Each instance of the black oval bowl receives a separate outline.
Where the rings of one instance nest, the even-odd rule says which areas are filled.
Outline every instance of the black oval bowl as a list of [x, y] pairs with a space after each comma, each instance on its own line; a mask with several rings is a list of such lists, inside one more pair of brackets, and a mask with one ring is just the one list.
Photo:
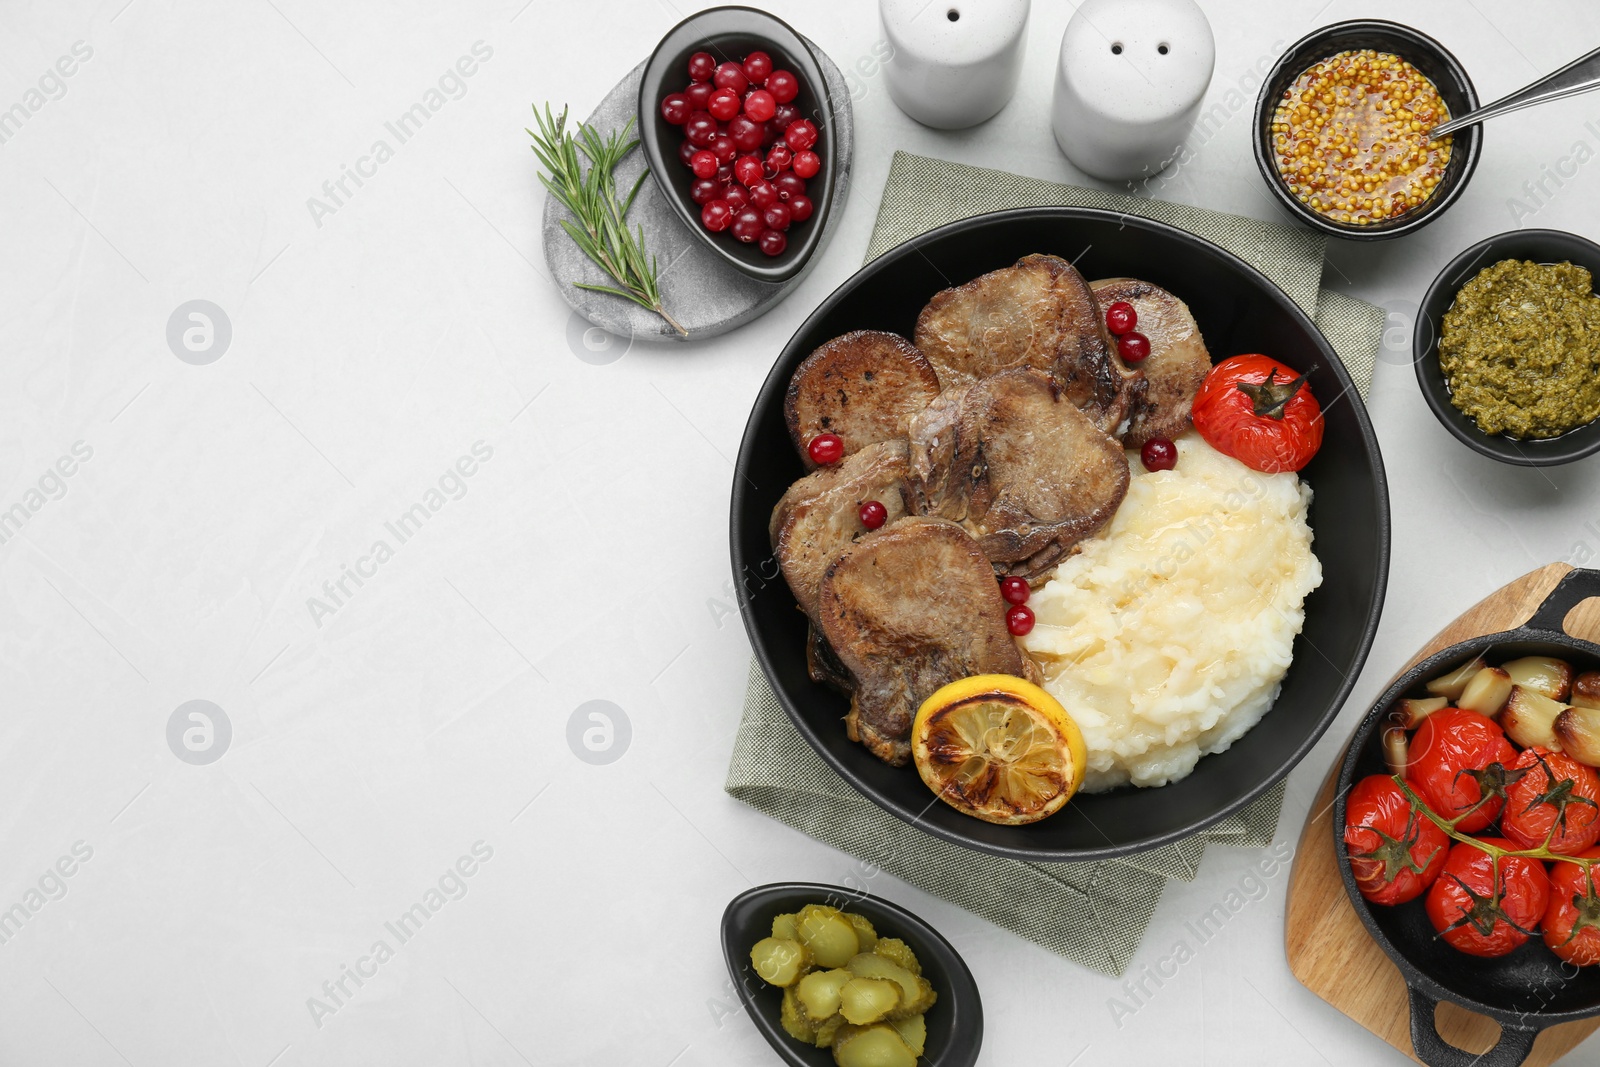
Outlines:
[[1454, 117], [1478, 108], [1478, 98], [1470, 77], [1457, 59], [1435, 39], [1408, 26], [1381, 20], [1353, 20], [1319, 28], [1290, 47], [1269, 72], [1259, 92], [1254, 115], [1254, 152], [1257, 165], [1270, 190], [1294, 218], [1315, 229], [1343, 239], [1372, 241], [1398, 237], [1427, 225], [1460, 197], [1478, 164], [1482, 139], [1481, 124], [1454, 133], [1452, 158], [1441, 184], [1422, 206], [1395, 219], [1361, 227], [1333, 221], [1298, 201], [1276, 169], [1271, 139], [1271, 124], [1276, 107], [1286, 90], [1313, 64], [1347, 50], [1374, 49], [1398, 55], [1409, 61], [1435, 84]]
[[[1040, 207], [993, 213], [956, 222], [909, 240], [863, 268], [826, 299], [785, 345], [755, 402], [737, 458], [730, 517], [732, 562], [741, 611], [756, 657], [795, 727], [839, 774], [879, 806], [926, 832], [972, 849], [1026, 860], [1059, 861], [1122, 856], [1187, 837], [1242, 808], [1287, 774], [1334, 719], [1364, 662], [1378, 621], [1387, 581], [1390, 529], [1388, 496], [1381, 455], [1365, 408], [1343, 366], [1315, 325], [1275, 284], [1240, 259], [1199, 237], [1151, 220], [1088, 208]], [[846, 698], [808, 678], [805, 653], [806, 623], [772, 556], [767, 527], [773, 507], [790, 484], [805, 473], [785, 425], [782, 403], [796, 365], [818, 345], [846, 331], [868, 328], [911, 334], [919, 311], [935, 293], [1036, 252], [1054, 253], [1076, 263], [1087, 279], [1132, 275], [1166, 287], [1188, 303], [1215, 358], [1250, 352], [1267, 352], [1308, 377], [1327, 419], [1324, 445], [1303, 474], [1316, 493], [1310, 517], [1325, 581], [1306, 601], [1307, 619], [1275, 709], [1226, 752], [1203, 758], [1189, 778], [1158, 789], [1130, 788], [1077, 797], [1058, 814], [1029, 826], [999, 826], [971, 818], [935, 800], [912, 767], [891, 768], [845, 736]]]
[[[1576, 570], [1567, 575], [1525, 625], [1515, 630], [1474, 638], [1438, 652], [1405, 673], [1374, 703], [1354, 734], [1342, 762], [1332, 825], [1341, 876], [1355, 911], [1373, 938], [1395, 963], [1409, 987], [1412, 1042], [1424, 1064], [1447, 1067], [1470, 1063], [1483, 1067], [1514, 1067], [1526, 1058], [1538, 1033], [1549, 1026], [1600, 1015], [1600, 969], [1565, 966], [1536, 936], [1504, 958], [1484, 959], [1458, 952], [1438, 937], [1426, 913], [1423, 898], [1393, 907], [1373, 905], [1358, 893], [1343, 838], [1348, 790], [1362, 777], [1386, 773], [1380, 727], [1389, 709], [1402, 697], [1425, 695], [1424, 683], [1483, 654], [1493, 662], [1529, 655], [1552, 655], [1569, 660], [1578, 671], [1600, 668], [1600, 646], [1566, 635], [1561, 623], [1573, 606], [1600, 593], [1600, 571]], [[1478, 1059], [1442, 1042], [1433, 1021], [1438, 1002], [1447, 1000], [1494, 1019], [1503, 1028], [1499, 1045]]]
[[927, 1038], [925, 1055], [917, 1062], [928, 1067], [970, 1067], [976, 1062], [983, 1037], [982, 1003], [974, 978], [957, 951], [925, 921], [887, 900], [834, 885], [793, 882], [758, 886], [732, 899], [724, 913], [721, 929], [723, 953], [733, 984], [750, 1017], [781, 1058], [793, 1067], [834, 1067], [832, 1051], [809, 1046], [789, 1037], [780, 1024], [782, 989], [767, 984], [754, 971], [748, 954], [756, 942], [771, 935], [771, 919], [807, 904], [825, 904], [866, 916], [880, 936], [900, 938], [914, 951], [926, 977], [939, 996], [935, 1006], [926, 1013]]
[[1442, 425], [1457, 439], [1479, 453], [1508, 464], [1534, 467], [1564, 464], [1600, 452], [1600, 419], [1553, 438], [1521, 440], [1503, 435], [1484, 433], [1474, 420], [1453, 406], [1450, 390], [1439, 363], [1439, 344], [1443, 316], [1454, 303], [1458, 290], [1484, 268], [1505, 259], [1527, 260], [1543, 264], [1569, 262], [1586, 268], [1600, 278], [1600, 245], [1583, 237], [1563, 231], [1533, 229], [1511, 231], [1483, 240], [1460, 254], [1434, 280], [1422, 302], [1413, 333], [1413, 355], [1416, 374], [1426, 402]]
[[[798, 274], [818, 245], [836, 192], [838, 151], [833, 134], [833, 106], [825, 74], [802, 38], [786, 23], [770, 14], [748, 7], [728, 6], [707, 9], [692, 15], [669, 31], [646, 62], [640, 85], [638, 128], [649, 169], [688, 229], [732, 266], [757, 280], [783, 282]], [[696, 52], [705, 51], [722, 61], [739, 61], [755, 49], [768, 52], [776, 68], [795, 72], [802, 86], [793, 104], [817, 126], [819, 136], [814, 150], [822, 159], [822, 170], [807, 182], [807, 196], [813, 201], [814, 213], [807, 221], [790, 226], [786, 251], [775, 257], [765, 255], [756, 244], [743, 244], [727, 233], [711, 233], [701, 224], [701, 209], [689, 195], [694, 176], [678, 157], [683, 130], [666, 122], [659, 111], [662, 98], [689, 85], [687, 61]]]

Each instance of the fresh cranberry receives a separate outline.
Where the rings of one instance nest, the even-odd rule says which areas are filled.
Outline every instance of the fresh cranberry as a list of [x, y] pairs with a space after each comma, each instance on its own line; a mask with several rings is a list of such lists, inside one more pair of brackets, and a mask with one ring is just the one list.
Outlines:
[[727, 187], [723, 197], [728, 203], [736, 215], [749, 205], [749, 198], [747, 189], [739, 184], [734, 184]]
[[775, 119], [762, 124], [763, 133], [761, 148], [768, 148], [782, 139], [783, 131], [778, 125]]
[[763, 84], [773, 71], [773, 61], [767, 53], [758, 50], [745, 57], [742, 66], [743, 73], [752, 84]]
[[1120, 336], [1128, 333], [1136, 329], [1138, 318], [1136, 310], [1131, 303], [1124, 301], [1116, 301], [1108, 306], [1105, 313], [1107, 328], [1114, 335]]
[[791, 164], [794, 174], [803, 179], [813, 178], [820, 170], [821, 166], [820, 158], [814, 151], [804, 150], [796, 153]]
[[777, 106], [772, 120], [781, 131], [787, 131], [788, 127], [801, 118], [800, 109], [791, 103], [782, 103]]
[[797, 151], [811, 149], [816, 145], [819, 135], [817, 128], [809, 119], [799, 119], [786, 128], [784, 137], [786, 142]]
[[699, 83], [710, 82], [717, 68], [716, 60], [708, 53], [702, 51], [692, 55], [688, 62], [688, 72], [692, 81]]
[[735, 182], [734, 170], [731, 163], [721, 163], [718, 167], [717, 171], [713, 178], [719, 185], [725, 188]]
[[787, 248], [787, 239], [783, 232], [773, 229], [766, 229], [759, 238], [759, 246], [762, 252], [771, 257], [780, 256]]
[[1141, 447], [1141, 460], [1146, 469], [1153, 472], [1171, 470], [1176, 466], [1178, 455], [1176, 445], [1170, 440], [1163, 438], [1152, 438]]
[[733, 140], [739, 153], [753, 153], [761, 148], [765, 133], [765, 126], [740, 113], [728, 121], [726, 132]]
[[795, 195], [790, 197], [786, 204], [789, 209], [792, 224], [803, 222], [813, 214], [814, 207], [812, 201], [806, 195]]
[[741, 97], [747, 90], [749, 82], [740, 65], [732, 61], [727, 61], [718, 66], [712, 79], [715, 86], [719, 89], [728, 89]]
[[1128, 332], [1119, 337], [1117, 342], [1119, 354], [1124, 361], [1130, 363], [1140, 363], [1150, 355], [1150, 342], [1146, 336], [1138, 332]]
[[745, 96], [743, 107], [744, 113], [754, 120], [760, 122], [766, 122], [773, 119], [776, 111], [776, 104], [772, 93], [765, 89], [758, 89]]
[[789, 228], [791, 221], [791, 213], [786, 204], [779, 202], [766, 207], [763, 213], [763, 220], [770, 229], [778, 231], [785, 231]]
[[705, 110], [715, 89], [709, 82], [694, 82], [682, 92], [692, 111], [699, 110]]
[[687, 166], [692, 168], [693, 162], [693, 157], [700, 151], [699, 147], [686, 140], [679, 145], [678, 153], [681, 161]]
[[733, 210], [726, 200], [717, 199], [708, 202], [702, 208], [701, 217], [704, 227], [711, 232], [721, 232], [726, 230], [731, 226], [733, 218]]
[[720, 198], [723, 192], [722, 188], [711, 178], [697, 179], [691, 183], [690, 190], [691, 198], [695, 204], [703, 206], [713, 200]]
[[780, 199], [787, 201], [806, 193], [806, 185], [805, 180], [791, 171], [777, 174], [771, 181], [778, 192]]
[[858, 516], [862, 526], [869, 530], [876, 530], [883, 526], [887, 520], [888, 515], [886, 507], [880, 502], [875, 500], [870, 500], [861, 504], [858, 510]]
[[838, 434], [830, 433], [822, 433], [813, 438], [808, 444], [808, 453], [812, 461], [820, 466], [827, 466], [838, 462], [844, 456], [844, 442]]
[[1014, 605], [1024, 604], [1029, 598], [1031, 591], [1028, 583], [1025, 579], [1015, 576], [1009, 576], [1001, 580], [1000, 589], [1003, 599]]
[[769, 76], [766, 83], [766, 89], [778, 104], [787, 103], [795, 99], [799, 92], [800, 84], [798, 78], [792, 73], [786, 70], [775, 70]]
[[741, 155], [735, 162], [734, 167], [735, 178], [742, 184], [749, 185], [762, 180], [763, 176], [763, 169], [760, 157], [754, 154]]
[[774, 177], [790, 168], [793, 161], [793, 151], [780, 140], [769, 149], [766, 158], [766, 167]]
[[693, 155], [690, 162], [690, 166], [697, 178], [710, 179], [715, 176], [718, 166], [717, 157], [708, 149], [699, 149]]
[[676, 126], [682, 126], [687, 120], [692, 111], [686, 98], [682, 93], [671, 93], [663, 99], [661, 105], [661, 115], [670, 124]]
[[749, 205], [739, 210], [730, 227], [733, 236], [742, 243], [755, 243], [765, 230], [765, 224], [760, 211]]
[[720, 164], [731, 164], [737, 156], [736, 148], [731, 138], [725, 132], [716, 134], [708, 147]]
[[720, 126], [708, 112], [700, 111], [694, 113], [685, 125], [685, 136], [689, 142], [701, 148], [709, 147], [711, 141], [720, 131]]
[[739, 96], [730, 89], [718, 89], [711, 97], [707, 105], [707, 110], [713, 117], [722, 122], [727, 122], [739, 114], [741, 103]]
[[1006, 622], [1009, 632], [1015, 636], [1024, 636], [1031, 632], [1035, 623], [1034, 612], [1024, 605], [1019, 604], [1010, 608], [1006, 614]]
[[773, 183], [763, 180], [748, 185], [751, 202], [755, 207], [764, 209], [779, 201], [779, 194]]

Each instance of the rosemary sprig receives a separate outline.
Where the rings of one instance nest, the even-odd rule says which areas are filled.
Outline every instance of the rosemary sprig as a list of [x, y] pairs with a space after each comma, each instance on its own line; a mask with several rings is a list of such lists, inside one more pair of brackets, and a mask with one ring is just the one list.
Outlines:
[[[579, 288], [612, 294], [632, 301], [658, 314], [682, 336], [688, 332], [666, 311], [660, 297], [655, 256], [647, 254], [642, 226], [631, 231], [625, 218], [649, 171], [644, 171], [623, 200], [619, 200], [615, 183], [615, 168], [639, 142], [630, 136], [633, 119], [604, 138], [589, 124], [578, 122], [575, 136], [566, 130], [567, 108], [556, 116], [547, 103], [542, 114], [534, 107], [538, 132], [527, 130], [543, 170], [538, 177], [543, 185], [577, 220], [562, 219], [561, 226], [583, 252], [617, 284], [613, 286], [575, 283]], [[588, 164], [587, 174], [580, 160], [580, 153]]]

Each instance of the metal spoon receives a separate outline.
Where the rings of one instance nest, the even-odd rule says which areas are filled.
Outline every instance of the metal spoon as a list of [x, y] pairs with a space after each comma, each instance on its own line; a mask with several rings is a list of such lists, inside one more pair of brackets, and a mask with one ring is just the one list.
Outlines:
[[1539, 104], [1576, 95], [1600, 88], [1600, 48], [1539, 80], [1497, 101], [1437, 126], [1428, 132], [1431, 141], [1490, 118]]

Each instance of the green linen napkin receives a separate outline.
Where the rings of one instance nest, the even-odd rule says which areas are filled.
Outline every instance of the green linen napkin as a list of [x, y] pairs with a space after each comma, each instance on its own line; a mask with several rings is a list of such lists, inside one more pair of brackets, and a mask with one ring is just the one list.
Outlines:
[[[1193, 880], [1208, 842], [1260, 848], [1273, 839], [1285, 791], [1281, 783], [1241, 812], [1190, 838], [1120, 860], [1073, 863], [1032, 863], [995, 857], [951, 845], [882, 811], [839, 777], [798, 734], [757, 665], [752, 661], [743, 713], [725, 785], [727, 793], [772, 817], [1082, 965], [1109, 975], [1119, 975], [1132, 960], [1168, 879]], [[995, 210], [1038, 205], [1086, 205], [1158, 219], [1211, 240], [1256, 266], [1315, 318], [1364, 396], [1369, 392], [1385, 318], [1384, 310], [1321, 287], [1324, 241], [1320, 235], [1199, 208], [1066, 185], [897, 152], [886, 185], [867, 257], [869, 261], [901, 242], [947, 222]]]

